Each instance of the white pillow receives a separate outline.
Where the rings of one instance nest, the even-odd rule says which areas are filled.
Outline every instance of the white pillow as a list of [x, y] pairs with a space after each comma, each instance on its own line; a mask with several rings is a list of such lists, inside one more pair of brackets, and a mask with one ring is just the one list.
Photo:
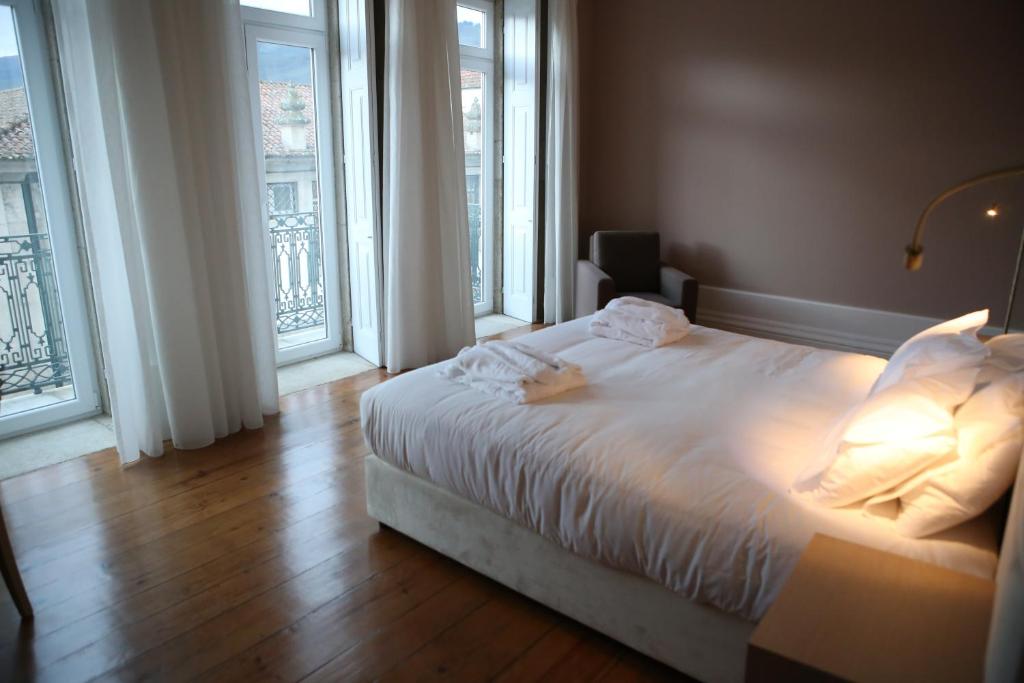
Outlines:
[[802, 473], [792, 489], [813, 501], [831, 507], [845, 506], [889, 489], [938, 462], [956, 457], [956, 440], [953, 416], [947, 408], [912, 388], [897, 385], [872, 395], [856, 408], [831, 436], [824, 457]]
[[982, 363], [990, 352], [975, 334], [987, 321], [989, 311], [983, 310], [937, 325], [914, 336], [897, 350], [865, 400], [840, 421], [827, 441], [822, 455], [800, 474], [792, 489], [818, 503], [832, 507], [848, 505], [890, 490], [931, 466], [956, 459], [957, 445], [952, 410], [971, 395]]
[[973, 391], [979, 367], [989, 354], [989, 350], [977, 337], [977, 333], [987, 322], [989, 312], [985, 309], [934, 326], [919, 333], [901, 345], [890, 359], [885, 369], [876, 381], [870, 395], [905, 381], [926, 378], [930, 381], [921, 387], [934, 400], [950, 408], [954, 408], [965, 401]]
[[956, 411], [955, 422], [958, 440], [957, 458], [949, 463], [929, 469], [894, 490], [867, 500], [866, 508], [870, 511], [891, 500], [900, 499], [900, 508], [895, 524], [897, 531], [906, 536], [922, 537], [953, 527], [984, 512], [1008, 489], [1014, 480], [1024, 444], [1024, 372], [1006, 372], [1004, 349], [990, 343], [994, 355], [979, 375], [979, 389]]
[[1000, 335], [992, 338], [986, 343], [986, 347], [990, 352], [988, 359], [983, 363], [981, 371], [976, 381], [979, 386], [1000, 379], [1008, 373], [1024, 371], [1024, 334], [1016, 333]]

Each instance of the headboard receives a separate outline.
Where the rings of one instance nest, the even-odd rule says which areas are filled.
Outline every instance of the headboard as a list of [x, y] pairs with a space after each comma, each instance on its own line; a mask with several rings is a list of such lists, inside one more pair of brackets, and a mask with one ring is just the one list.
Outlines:
[[1012, 495], [997, 569], [995, 600], [987, 648], [985, 666], [985, 680], [990, 683], [1024, 681], [1024, 457], [1022, 457]]

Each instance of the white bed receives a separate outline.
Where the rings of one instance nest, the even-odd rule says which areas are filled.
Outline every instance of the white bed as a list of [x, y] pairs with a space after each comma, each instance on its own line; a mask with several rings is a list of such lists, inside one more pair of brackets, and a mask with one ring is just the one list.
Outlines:
[[[635, 582], [682, 600], [667, 602], [663, 614], [648, 614], [652, 632], [658, 620], [699, 620], [671, 627], [718, 638], [735, 654], [783, 585], [806, 544], [816, 531], [991, 579], [997, 571], [999, 530], [990, 515], [928, 539], [908, 539], [858, 509], [829, 510], [802, 502], [786, 491], [797, 472], [815, 456], [832, 424], [863, 397], [884, 366], [885, 361], [851, 353], [828, 351], [763, 340], [697, 326], [678, 344], [653, 350], [588, 335], [586, 318], [520, 337], [520, 340], [582, 365], [589, 386], [537, 404], [517, 407], [437, 376], [436, 368], [425, 368], [397, 377], [365, 393], [361, 411], [365, 436], [375, 456], [368, 463], [369, 510], [380, 520], [512, 586], [701, 679], [734, 679], [742, 675], [742, 662], [695, 662], [701, 653], [670, 651], [673, 634], [667, 638], [587, 611], [587, 598], [578, 596], [567, 606], [556, 591], [535, 584], [545, 576], [580, 577], [581, 586], [596, 590], [616, 573], [647, 580]], [[501, 566], [504, 556], [499, 547], [474, 550], [475, 544], [532, 544], [532, 555], [551, 556], [531, 576]], [[659, 592], [650, 593], [650, 610], [656, 611]], [[573, 565], [551, 574], [552, 563]]]

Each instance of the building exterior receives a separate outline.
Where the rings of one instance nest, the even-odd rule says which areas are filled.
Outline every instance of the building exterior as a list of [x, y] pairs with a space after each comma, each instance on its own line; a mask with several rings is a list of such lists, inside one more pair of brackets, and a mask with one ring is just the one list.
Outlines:
[[315, 212], [319, 197], [315, 152], [316, 148], [315, 128], [312, 124], [313, 98], [311, 86], [284, 82], [260, 81], [261, 118], [264, 154], [266, 170], [268, 214], [273, 215]]

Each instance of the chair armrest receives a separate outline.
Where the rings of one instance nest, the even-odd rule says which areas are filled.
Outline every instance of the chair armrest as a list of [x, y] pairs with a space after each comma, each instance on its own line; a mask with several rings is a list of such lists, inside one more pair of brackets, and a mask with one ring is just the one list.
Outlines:
[[673, 306], [682, 308], [689, 321], [696, 322], [696, 317], [699, 283], [695, 278], [673, 267], [662, 265], [660, 269], [660, 281], [661, 295], [669, 299]]
[[616, 295], [615, 284], [611, 277], [589, 260], [581, 259], [577, 261], [576, 271], [575, 314], [577, 318], [592, 314], [603, 308]]

